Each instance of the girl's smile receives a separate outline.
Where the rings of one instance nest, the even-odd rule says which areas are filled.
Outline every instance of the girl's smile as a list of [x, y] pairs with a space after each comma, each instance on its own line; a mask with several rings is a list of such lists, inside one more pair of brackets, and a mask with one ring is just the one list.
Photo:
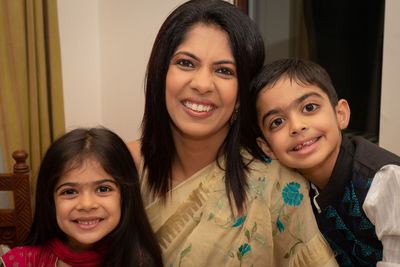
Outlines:
[[[56, 209], [57, 222], [60, 228], [67, 236], [67, 244], [71, 250], [78, 252], [87, 250], [91, 248], [93, 244], [99, 241], [113, 230], [118, 224], [121, 216], [120, 195], [120, 190], [114, 178], [104, 171], [100, 164], [94, 158], [89, 158], [76, 167], [66, 172], [59, 180], [55, 187], [54, 198]], [[74, 167], [74, 162], [71, 166]]]

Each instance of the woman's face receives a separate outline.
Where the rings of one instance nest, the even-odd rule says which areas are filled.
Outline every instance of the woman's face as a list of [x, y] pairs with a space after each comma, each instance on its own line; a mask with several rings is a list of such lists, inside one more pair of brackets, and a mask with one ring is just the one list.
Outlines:
[[229, 44], [229, 38], [226, 32], [214, 25], [207, 25], [199, 22], [189, 29], [183, 42], [178, 46], [171, 59], [166, 78], [166, 102], [167, 110], [172, 121], [172, 131], [174, 137], [181, 136], [186, 138], [223, 140], [227, 135], [229, 128], [229, 120], [236, 104], [238, 85], [236, 69], [236, 63]]

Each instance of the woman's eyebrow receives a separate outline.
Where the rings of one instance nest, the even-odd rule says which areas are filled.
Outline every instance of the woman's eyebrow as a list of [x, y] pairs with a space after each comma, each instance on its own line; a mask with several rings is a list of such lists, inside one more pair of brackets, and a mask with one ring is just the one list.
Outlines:
[[200, 59], [198, 57], [191, 53], [186, 51], [179, 51], [173, 55], [176, 56], [182, 54], [183, 54], [192, 58], [198, 61], [200, 61]]
[[[193, 54], [189, 52], [185, 51], [178, 51], [178, 52], [174, 54], [174, 57], [180, 54], [182, 54], [190, 57], [196, 60], [196, 61], [200, 61], [200, 58], [199, 58]], [[236, 66], [235, 62], [227, 59], [228, 60], [220, 60], [213, 63], [213, 65], [230, 64]]]

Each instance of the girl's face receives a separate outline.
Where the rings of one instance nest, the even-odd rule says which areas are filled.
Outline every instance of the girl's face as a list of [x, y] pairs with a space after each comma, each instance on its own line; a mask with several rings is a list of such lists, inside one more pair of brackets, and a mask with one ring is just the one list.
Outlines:
[[228, 122], [236, 103], [238, 88], [236, 65], [229, 43], [228, 34], [216, 26], [199, 23], [189, 29], [183, 42], [178, 46], [171, 59], [166, 78], [166, 104], [169, 115], [172, 121], [172, 131], [174, 136], [179, 135], [196, 139], [219, 137], [223, 140], [227, 135], [229, 128]]
[[97, 160], [90, 158], [83, 162], [80, 166], [69, 171], [60, 178], [55, 187], [54, 194], [54, 199], [56, 210], [56, 217], [58, 225], [63, 232], [67, 235], [67, 245], [72, 251], [79, 252], [90, 250], [95, 242], [99, 241], [108, 234], [118, 225], [121, 215], [121, 201], [120, 190], [114, 178], [107, 174]]

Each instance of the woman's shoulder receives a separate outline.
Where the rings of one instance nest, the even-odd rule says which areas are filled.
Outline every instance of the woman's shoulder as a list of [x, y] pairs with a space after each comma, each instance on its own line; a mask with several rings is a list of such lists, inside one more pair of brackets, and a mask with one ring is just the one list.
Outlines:
[[136, 141], [131, 141], [126, 143], [127, 146], [130, 151], [135, 162], [136, 168], [139, 169], [142, 158], [141, 151], [141, 141], [139, 140], [134, 140]]
[[248, 163], [249, 174], [249, 178], [257, 176], [257, 177], [266, 176], [271, 180], [278, 182], [284, 182], [292, 180], [296, 180], [302, 184], [309, 184], [302, 175], [294, 169], [287, 167], [283, 165], [277, 160], [266, 159], [265, 161], [260, 160], [253, 158], [247, 153], [243, 155], [244, 160]]

